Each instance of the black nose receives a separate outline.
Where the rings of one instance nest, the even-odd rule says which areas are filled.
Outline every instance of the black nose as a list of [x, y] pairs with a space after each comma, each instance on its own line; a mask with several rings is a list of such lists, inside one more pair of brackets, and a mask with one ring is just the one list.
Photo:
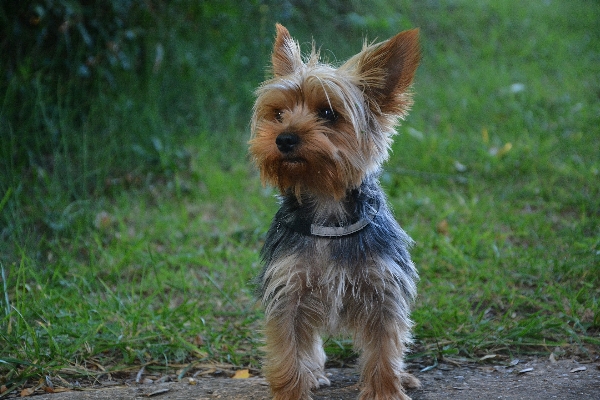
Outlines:
[[280, 152], [284, 153], [288, 153], [294, 150], [300, 141], [300, 137], [296, 134], [290, 133], [280, 133], [277, 137], [275, 142]]

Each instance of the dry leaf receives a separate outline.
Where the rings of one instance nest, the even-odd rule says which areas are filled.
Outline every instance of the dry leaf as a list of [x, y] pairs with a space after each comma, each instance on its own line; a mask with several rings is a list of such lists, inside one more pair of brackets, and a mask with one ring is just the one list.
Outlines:
[[142, 366], [140, 370], [138, 372], [136, 376], [136, 380], [135, 381], [136, 383], [140, 383], [141, 379], [145, 369], [145, 366]]
[[196, 385], [198, 381], [197, 380], [193, 378], [189, 378], [188, 380], [188, 384], [191, 385]]
[[192, 343], [197, 346], [199, 347], [204, 345], [205, 343], [205, 342], [204, 338], [200, 335], [196, 335], [192, 340]]
[[435, 368], [436, 368], [437, 364], [436, 362], [436, 364], [428, 366], [420, 370], [420, 372], [426, 372]]
[[486, 355], [481, 358], [480, 357], [480, 361], [483, 361], [489, 359], [494, 358], [498, 355], [494, 354], [488, 354], [490, 355]]
[[582, 367], [573, 368], [575, 369], [570, 370], [570, 373], [573, 373], [585, 371], [588, 369], [584, 366], [580, 366]]
[[526, 368], [522, 370], [518, 371], [518, 374], [522, 374], [533, 371], [535, 369], [530, 367], [531, 368]]
[[487, 128], [483, 128], [482, 131], [482, 139], [485, 144], [488, 144], [489, 142], [489, 134]]
[[25, 388], [27, 389], [23, 389], [20, 394], [21, 397], [25, 397], [30, 396], [35, 392], [35, 388]]
[[[48, 376], [45, 376], [45, 382], [46, 386], [44, 389], [45, 391], [49, 391], [46, 389], [48, 388], [52, 390], [54, 389], [54, 385], [50, 376], [46, 375]], [[40, 380], [40, 384], [43, 384], [43, 380]]]
[[554, 353], [551, 353], [549, 357], [549, 361], [553, 364], [557, 363], [556, 357]]
[[444, 235], [448, 235], [449, 231], [449, 225], [447, 220], [445, 219], [444, 219], [437, 224], [437, 232]]
[[160, 389], [150, 393], [146, 394], [146, 397], [150, 397], [165, 393], [170, 391], [170, 389], [168, 388], [163, 388], [165, 389]]
[[249, 370], [247, 369], [243, 369], [245, 370], [240, 370], [236, 371], [232, 379], [246, 379], [250, 377]]
[[488, 150], [490, 155], [500, 157], [504, 155], [509, 152], [512, 148], [512, 143], [509, 142], [505, 144], [500, 148], [496, 147], [492, 147]]
[[512, 148], [512, 143], [508, 143], [504, 144], [501, 148], [495, 147], [490, 148], [489, 151], [490, 155], [500, 157], [504, 155], [509, 152]]

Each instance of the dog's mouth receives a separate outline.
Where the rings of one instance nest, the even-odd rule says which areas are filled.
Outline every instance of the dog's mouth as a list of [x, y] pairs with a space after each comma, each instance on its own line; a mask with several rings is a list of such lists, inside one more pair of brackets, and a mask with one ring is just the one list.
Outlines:
[[284, 164], [295, 165], [306, 163], [306, 161], [304, 158], [298, 157], [287, 157], [282, 159], [282, 163]]

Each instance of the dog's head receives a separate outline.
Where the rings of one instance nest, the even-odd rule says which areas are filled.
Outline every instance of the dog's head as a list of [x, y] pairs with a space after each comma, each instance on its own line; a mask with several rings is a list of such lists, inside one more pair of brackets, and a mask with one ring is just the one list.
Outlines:
[[305, 194], [338, 200], [345, 196], [346, 192], [359, 186], [366, 175], [378, 170], [387, 157], [398, 120], [405, 117], [412, 103], [410, 88], [420, 57], [417, 29], [402, 32], [386, 41], [371, 45], [364, 44], [362, 51], [337, 68], [321, 61], [315, 48], [304, 58], [299, 45], [282, 25], [278, 24], [272, 59], [273, 78], [266, 81], [258, 88], [252, 121], [252, 136], [250, 142], [250, 152], [260, 171], [263, 182], [277, 186], [282, 193], [290, 191], [299, 199]]

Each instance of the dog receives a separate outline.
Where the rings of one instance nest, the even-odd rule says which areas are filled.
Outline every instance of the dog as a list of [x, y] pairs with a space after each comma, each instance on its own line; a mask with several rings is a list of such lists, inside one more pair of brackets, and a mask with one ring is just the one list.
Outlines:
[[362, 50], [337, 68], [322, 61], [313, 42], [311, 54], [302, 54], [299, 44], [284, 26], [277, 24], [272, 59], [272, 77], [257, 88], [251, 124], [250, 155], [259, 170], [262, 181], [279, 189], [280, 207], [269, 228], [261, 254], [264, 266], [257, 280], [257, 291], [265, 311], [265, 348], [264, 373], [275, 400], [311, 399], [311, 390], [330, 383], [323, 370], [326, 359], [321, 335], [349, 332], [360, 355], [361, 381], [360, 400], [407, 400], [405, 389], [419, 387], [419, 380], [405, 371], [403, 358], [411, 339], [410, 309], [415, 298], [418, 275], [408, 251], [413, 242], [393, 217], [378, 181], [383, 162], [387, 159], [397, 123], [406, 116], [412, 104], [411, 84], [420, 59], [419, 29], [408, 30], [378, 44], [364, 43]]

